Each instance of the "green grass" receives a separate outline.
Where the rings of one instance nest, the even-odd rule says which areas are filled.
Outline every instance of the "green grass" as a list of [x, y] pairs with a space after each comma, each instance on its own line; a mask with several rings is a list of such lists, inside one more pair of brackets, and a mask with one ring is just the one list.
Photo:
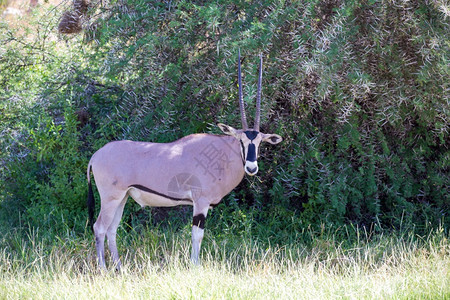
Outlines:
[[93, 239], [89, 234], [79, 237], [68, 234], [64, 237], [56, 238], [40, 236], [39, 232], [33, 231], [27, 233], [13, 232], [4, 235], [1, 241], [0, 264], [0, 299], [53, 299], [57, 298], [76, 299], [88, 298], [99, 299], [156, 299], [160, 298], [189, 299], [338, 299], [445, 299], [450, 297], [450, 248], [448, 237], [441, 231], [422, 237], [410, 234], [396, 234], [369, 236], [357, 239], [351, 247], [343, 247], [344, 243], [337, 243], [333, 235], [317, 239], [308, 245], [299, 244], [268, 247], [256, 241], [243, 240], [240, 245], [238, 236], [218, 241], [206, 234], [202, 256], [202, 267], [193, 267], [189, 261], [189, 231], [187, 226], [177, 233], [165, 233], [159, 230], [125, 234], [122, 229], [120, 241], [120, 248], [124, 265], [122, 271], [99, 272], [96, 267]]

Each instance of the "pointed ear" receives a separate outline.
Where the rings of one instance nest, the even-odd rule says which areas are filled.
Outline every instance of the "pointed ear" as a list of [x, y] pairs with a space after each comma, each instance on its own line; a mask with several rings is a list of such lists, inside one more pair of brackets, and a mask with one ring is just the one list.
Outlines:
[[232, 136], [238, 138], [238, 130], [237, 130], [230, 126], [221, 123], [217, 123], [218, 127], [221, 129], [224, 134]]
[[276, 134], [263, 134], [263, 138], [262, 140], [271, 144], [277, 144], [281, 142], [282, 141], [282, 137]]

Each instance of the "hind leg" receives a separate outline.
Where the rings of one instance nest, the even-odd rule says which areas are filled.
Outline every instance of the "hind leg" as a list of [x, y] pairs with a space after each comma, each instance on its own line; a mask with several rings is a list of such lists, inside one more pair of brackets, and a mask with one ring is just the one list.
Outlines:
[[[120, 217], [122, 214], [124, 202], [126, 201], [126, 192], [123, 192], [117, 195], [107, 195], [101, 194], [101, 206], [100, 213], [93, 227], [95, 236], [97, 254], [98, 260], [98, 264], [101, 268], [105, 269], [106, 267], [104, 255], [104, 247], [105, 237], [108, 230], [115, 219], [117, 213], [120, 209]], [[114, 238], [114, 245], [115, 243], [115, 236]]]
[[117, 270], [120, 270], [121, 263], [118, 252], [116, 242], [117, 229], [120, 223], [128, 195], [122, 200], [122, 201], [118, 208], [117, 209], [113, 220], [108, 229], [106, 233], [107, 240], [108, 242], [108, 246], [112, 256], [113, 262]]

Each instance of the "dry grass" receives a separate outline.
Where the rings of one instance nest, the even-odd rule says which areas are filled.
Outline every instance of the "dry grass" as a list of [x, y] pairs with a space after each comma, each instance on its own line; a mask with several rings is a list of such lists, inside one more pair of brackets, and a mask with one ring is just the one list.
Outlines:
[[100, 272], [95, 268], [93, 241], [85, 239], [72, 239], [60, 240], [51, 246], [41, 241], [38, 234], [32, 232], [26, 239], [4, 240], [0, 256], [0, 295], [6, 299], [57, 299], [61, 298], [76, 299], [90, 298], [97, 299], [125, 299], [156, 298], [195, 299], [199, 298], [216, 299], [334, 299], [338, 298], [353, 299], [444, 299], [450, 297], [450, 248], [447, 237], [440, 233], [423, 238], [413, 237], [380, 237], [375, 241], [365, 241], [351, 249], [344, 249], [328, 241], [322, 241], [310, 248], [300, 246], [263, 248], [257, 244], [244, 240], [242, 245], [234, 249], [221, 247], [212, 241], [207, 241], [203, 254], [203, 263], [201, 267], [195, 267], [190, 264], [188, 256], [190, 244], [182, 236], [167, 234], [156, 244], [151, 233], [144, 237], [132, 237], [123, 248], [129, 249], [123, 256], [124, 266], [121, 272]]

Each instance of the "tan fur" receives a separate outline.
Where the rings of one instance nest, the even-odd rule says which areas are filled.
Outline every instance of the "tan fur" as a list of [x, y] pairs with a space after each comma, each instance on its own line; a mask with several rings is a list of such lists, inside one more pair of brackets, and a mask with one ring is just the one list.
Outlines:
[[[89, 181], [91, 167], [101, 200], [101, 206], [100, 213], [94, 227], [99, 264], [104, 268], [104, 240], [106, 234], [114, 262], [118, 267], [120, 262], [115, 241], [117, 228], [119, 224], [127, 197], [132, 196], [141, 206], [161, 206], [194, 205], [194, 216], [202, 214], [206, 217], [209, 207], [216, 204], [235, 187], [240, 183], [244, 175], [244, 170], [239, 148], [239, 141], [229, 136], [220, 136], [205, 134], [193, 134], [171, 143], [164, 144], [128, 141], [118, 141], [109, 143], [97, 151], [92, 157], [88, 166], [87, 176]], [[193, 229], [193, 260], [198, 262], [198, 254], [203, 230]], [[132, 187], [132, 185], [141, 185], [163, 195], [183, 197], [189, 200], [176, 201]], [[184, 182], [177, 182], [185, 178]], [[183, 174], [192, 174], [190, 177]]]

